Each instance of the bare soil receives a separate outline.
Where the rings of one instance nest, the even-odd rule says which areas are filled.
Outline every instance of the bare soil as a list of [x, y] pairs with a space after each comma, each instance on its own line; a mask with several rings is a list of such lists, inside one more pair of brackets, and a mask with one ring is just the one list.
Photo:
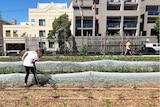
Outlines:
[[52, 85], [48, 84], [43, 87], [39, 87], [35, 85], [32, 86], [28, 88], [24, 87], [24, 85], [19, 84], [14, 86], [10, 85], [1, 85], [0, 90], [0, 107], [160, 107], [160, 83], [155, 83], [157, 84], [123, 84], [125, 85], [117, 84], [112, 84], [104, 86], [97, 86], [93, 87], [87, 86], [87, 85], [83, 87], [78, 85], [71, 84], [69, 85], [64, 85], [60, 84], [55, 86], [56, 85]]

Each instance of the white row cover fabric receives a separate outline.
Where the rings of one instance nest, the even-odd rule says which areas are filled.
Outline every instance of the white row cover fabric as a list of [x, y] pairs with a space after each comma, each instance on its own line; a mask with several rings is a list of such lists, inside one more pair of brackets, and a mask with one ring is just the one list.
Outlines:
[[[86, 72], [76, 73], [58, 74], [47, 74], [49, 75], [38, 74], [38, 77], [41, 82], [44, 81], [42, 82], [53, 84], [60, 84], [58, 83], [65, 84], [84, 84], [95, 85], [99, 84], [103, 85], [108, 84], [121, 84], [130, 83], [128, 84], [137, 83], [160, 83], [160, 72], [148, 73], [117, 73], [99, 72], [90, 71]], [[24, 83], [24, 80], [25, 74], [15, 73], [11, 74], [1, 74], [0, 77], [0, 84], [15, 84]], [[29, 83], [31, 83], [33, 79], [34, 79], [32, 73], [29, 77]]]
[[[108, 71], [125, 72], [149, 72], [156, 71], [160, 70], [160, 63], [156, 61], [124, 61], [106, 60], [99, 60], [97, 61], [82, 62], [78, 62], [54, 61], [46, 61], [38, 62], [36, 63], [37, 69], [42, 71], [49, 72], [47, 71], [60, 72], [76, 72], [83, 71], [81, 72], [90, 71], [106, 71], [104, 72]], [[0, 71], [4, 71], [8, 70], [17, 71], [22, 72], [20, 71], [25, 71], [23, 65], [22, 66], [22, 61], [18, 61], [20, 62], [0, 62]]]

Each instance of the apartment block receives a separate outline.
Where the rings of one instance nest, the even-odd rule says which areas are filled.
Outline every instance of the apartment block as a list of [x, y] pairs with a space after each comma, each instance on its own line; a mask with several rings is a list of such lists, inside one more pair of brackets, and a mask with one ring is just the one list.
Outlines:
[[[59, 48], [57, 43], [54, 41], [50, 41], [47, 39], [48, 35], [48, 34], [52, 28], [52, 24], [55, 18], [57, 18], [61, 15], [65, 13], [68, 15], [70, 20], [72, 21], [73, 16], [73, 12], [72, 8], [68, 7], [70, 8], [67, 7], [67, 3], [55, 3], [51, 2], [53, 3], [38, 3], [37, 8], [29, 8], [28, 18], [28, 22], [21, 22], [20, 25], [3, 25], [3, 29], [4, 45], [4, 50], [5, 52], [9, 50], [34, 50], [38, 48], [46, 48], [46, 50], [55, 51]], [[72, 26], [71, 24], [71, 28], [72, 30]]]
[[[123, 51], [125, 42], [129, 39], [132, 41], [132, 46], [136, 48], [141, 48], [145, 42], [158, 42], [155, 33], [154, 29], [155, 21], [159, 16], [160, 18], [160, 1], [158, 0], [73, 0], [74, 17], [73, 19], [75, 23], [72, 25], [74, 26], [73, 33], [74, 33], [77, 44], [78, 49], [80, 50], [84, 44], [88, 46], [88, 51], [96, 52], [114, 52]], [[83, 22], [82, 20], [83, 17]]]

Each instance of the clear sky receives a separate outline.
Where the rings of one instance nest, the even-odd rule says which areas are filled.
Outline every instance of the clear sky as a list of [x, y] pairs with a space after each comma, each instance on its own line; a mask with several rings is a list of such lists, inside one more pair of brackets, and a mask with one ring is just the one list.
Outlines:
[[31, 8], [35, 8], [37, 7], [37, 3], [52, 3], [50, 2], [59, 3], [68, 3], [69, 6], [70, 0], [5, 0], [2, 2], [1, 0], [0, 7], [0, 14], [3, 20], [8, 21], [6, 22], [10, 22], [12, 19], [16, 19], [17, 20], [17, 24], [21, 23], [19, 22], [24, 22], [28, 21], [28, 9]]

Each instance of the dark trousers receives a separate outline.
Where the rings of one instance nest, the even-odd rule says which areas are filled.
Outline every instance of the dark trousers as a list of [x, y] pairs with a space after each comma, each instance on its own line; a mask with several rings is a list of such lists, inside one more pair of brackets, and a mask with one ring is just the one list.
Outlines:
[[38, 83], [38, 79], [36, 73], [36, 71], [34, 67], [30, 67], [24, 66], [26, 71], [25, 82], [26, 83], [27, 83], [30, 71], [31, 71], [34, 76], [34, 78], [37, 85]]

